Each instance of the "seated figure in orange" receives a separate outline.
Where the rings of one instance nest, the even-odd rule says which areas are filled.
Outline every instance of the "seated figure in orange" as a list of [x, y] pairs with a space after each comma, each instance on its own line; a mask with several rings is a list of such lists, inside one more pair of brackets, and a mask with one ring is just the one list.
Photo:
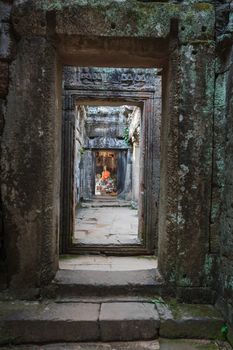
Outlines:
[[104, 166], [104, 169], [102, 173], [102, 180], [106, 180], [105, 181], [110, 177], [110, 172], [108, 171], [106, 166]]

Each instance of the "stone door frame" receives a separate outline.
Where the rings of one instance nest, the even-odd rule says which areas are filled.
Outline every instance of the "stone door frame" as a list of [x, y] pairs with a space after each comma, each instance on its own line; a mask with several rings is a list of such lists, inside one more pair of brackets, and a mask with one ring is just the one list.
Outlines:
[[[154, 103], [155, 99], [160, 99], [155, 92], [139, 91], [105, 91], [94, 90], [90, 91], [80, 90], [65, 90], [64, 97], [65, 101], [63, 106], [69, 106], [69, 111], [65, 110], [63, 114], [63, 145], [62, 149], [66, 151], [66, 156], [62, 155], [63, 162], [62, 166], [62, 170], [61, 208], [60, 252], [64, 254], [93, 253], [104, 252], [105, 254], [134, 255], [140, 255], [154, 254], [158, 249], [158, 204], [159, 200], [160, 154], [160, 130], [161, 110], [156, 110]], [[89, 104], [113, 103], [139, 105], [142, 111], [142, 132], [143, 136], [141, 149], [142, 149], [144, 168], [142, 180], [143, 182], [140, 190], [142, 207], [139, 223], [140, 237], [142, 237], [142, 244], [131, 244], [111, 245], [107, 246], [103, 245], [94, 245], [84, 246], [72, 243], [72, 239], [74, 228], [73, 191], [74, 176], [72, 174], [74, 166], [72, 156], [73, 142], [72, 129], [74, 126], [75, 105], [87, 104], [87, 100]]]
[[17, 39], [16, 52], [13, 62], [9, 65], [10, 80], [4, 129], [2, 137], [1, 172], [4, 234], [7, 260], [8, 286], [16, 290], [23, 289], [27, 294], [33, 290], [38, 294], [38, 289], [51, 282], [57, 272], [59, 264], [59, 231], [61, 139], [61, 65], [124, 67], [163, 67], [163, 108], [161, 128], [161, 171], [159, 211], [159, 232], [158, 267], [166, 282], [181, 296], [197, 301], [212, 300], [214, 281], [210, 278], [216, 267], [216, 258], [211, 247], [212, 234], [210, 220], [213, 201], [212, 192], [213, 176], [213, 142], [216, 124], [213, 111], [215, 87], [215, 7], [211, 4], [164, 3], [133, 1], [89, 1], [87, 7], [84, 1], [58, 1], [54, 4], [27, 0], [14, 2], [11, 19]]

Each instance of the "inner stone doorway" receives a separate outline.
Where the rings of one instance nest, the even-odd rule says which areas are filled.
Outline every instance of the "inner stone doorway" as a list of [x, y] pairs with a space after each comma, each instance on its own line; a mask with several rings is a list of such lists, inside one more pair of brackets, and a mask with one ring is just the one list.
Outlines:
[[96, 249], [101, 249], [100, 246], [140, 245], [141, 241], [140, 223], [142, 219], [142, 205], [139, 193], [140, 182], [142, 182], [142, 159], [140, 159], [141, 119], [142, 115], [141, 108], [134, 106], [87, 106], [79, 106], [75, 121], [75, 157], [74, 166], [76, 175], [74, 187], [75, 205], [76, 209], [75, 218], [75, 229], [73, 239], [74, 244], [87, 248], [91, 245], [96, 246]]
[[101, 253], [123, 255], [139, 255], [152, 254], [157, 251], [158, 227], [158, 206], [160, 158], [161, 77], [158, 69], [125, 68], [90, 68], [64, 67], [64, 104], [63, 131], [62, 196], [63, 200], [61, 210], [61, 253]]

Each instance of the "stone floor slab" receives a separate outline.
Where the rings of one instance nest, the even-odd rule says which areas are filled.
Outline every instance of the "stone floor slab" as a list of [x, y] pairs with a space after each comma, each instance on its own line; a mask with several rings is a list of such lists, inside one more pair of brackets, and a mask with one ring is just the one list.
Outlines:
[[42, 345], [37, 345], [29, 344], [31, 345], [12, 346], [2, 347], [1, 350], [61, 350], [161, 350], [225, 350], [232, 350], [229, 344], [225, 343], [220, 343], [212, 342], [204, 340], [170, 340], [162, 339], [162, 340], [130, 342], [110, 343], [65, 343]]
[[146, 341], [132, 342], [110, 343], [89, 343], [75, 344], [69, 343], [57, 344], [39, 345], [41, 346], [33, 345], [27, 345], [12, 347], [4, 347], [0, 350], [11, 350], [9, 349], [16, 350], [159, 350], [159, 342], [156, 340], [152, 341]]
[[106, 343], [62, 343], [42, 345], [37, 345], [29, 344], [31, 345], [12, 346], [2, 347], [1, 350], [62, 350], [232, 350], [229, 344], [225, 342], [218, 342], [203, 340], [175, 340], [159, 339], [161, 340], [130, 342]]
[[138, 236], [138, 215], [136, 210], [126, 207], [125, 208], [119, 207], [110, 207], [100, 208], [96, 207], [94, 208], [91, 207], [87, 208], [80, 208], [77, 212], [75, 222], [74, 243], [85, 245], [95, 244], [97, 245], [101, 244], [106, 245], [136, 244], [140, 243]]
[[89, 303], [49, 303], [10, 302], [6, 303], [1, 303], [0, 308], [0, 339], [3, 344], [11, 341], [15, 343], [42, 343], [46, 342], [79, 341], [98, 340], [100, 335], [98, 323], [100, 304]]
[[160, 324], [159, 317], [158, 313], [153, 304], [149, 303], [139, 303], [134, 302], [130, 303], [105, 303], [101, 305], [100, 318], [99, 317], [101, 334], [101, 339], [105, 341], [124, 340], [133, 340], [144, 339], [142, 340], [157, 338], [158, 334], [158, 329]]

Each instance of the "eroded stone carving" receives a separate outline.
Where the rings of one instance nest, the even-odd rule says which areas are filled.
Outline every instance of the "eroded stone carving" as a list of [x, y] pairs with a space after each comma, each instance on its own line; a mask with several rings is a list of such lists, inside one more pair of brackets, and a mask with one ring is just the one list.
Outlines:
[[126, 89], [137, 90], [147, 90], [154, 91], [158, 86], [158, 75], [157, 77], [158, 69], [123, 69], [115, 68], [117, 69], [109, 68], [87, 68], [65, 67], [64, 72], [64, 83], [66, 89], [70, 88], [74, 89], [99, 89], [103, 90], [114, 89], [128, 90]]

